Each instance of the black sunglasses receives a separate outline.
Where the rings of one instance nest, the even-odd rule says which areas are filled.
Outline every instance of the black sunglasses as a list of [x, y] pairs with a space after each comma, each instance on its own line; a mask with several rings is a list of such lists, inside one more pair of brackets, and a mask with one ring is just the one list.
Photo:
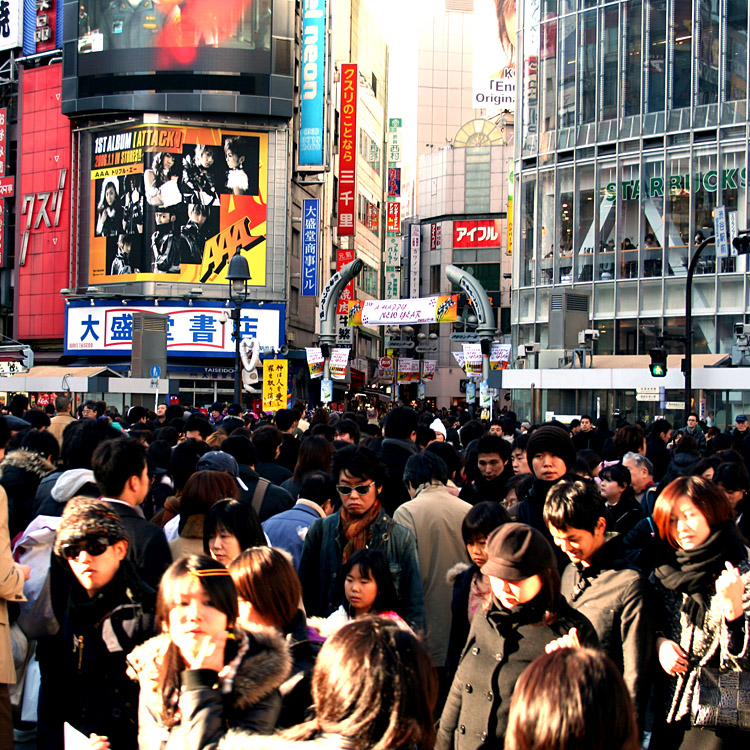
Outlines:
[[96, 557], [104, 553], [108, 547], [112, 544], [111, 540], [105, 537], [93, 537], [71, 544], [62, 545], [62, 556], [69, 560], [74, 560], [78, 558], [83, 550], [89, 555]]
[[370, 488], [375, 484], [374, 480], [372, 483], [366, 484], [353, 486], [343, 485], [336, 485], [336, 488], [339, 493], [343, 495], [349, 495], [354, 489], [358, 494], [363, 495], [368, 493]]

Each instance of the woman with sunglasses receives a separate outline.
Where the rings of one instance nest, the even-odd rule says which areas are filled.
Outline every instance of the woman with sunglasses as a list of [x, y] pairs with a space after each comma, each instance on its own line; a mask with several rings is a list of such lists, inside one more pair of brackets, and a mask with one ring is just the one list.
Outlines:
[[56, 736], [57, 746], [62, 747], [63, 721], [91, 737], [91, 748], [121, 750], [137, 749], [137, 718], [138, 688], [127, 676], [126, 656], [133, 648], [153, 635], [155, 596], [153, 591], [140, 581], [133, 566], [125, 559], [130, 541], [116, 513], [101, 501], [76, 496], [67, 503], [56, 536], [53, 552], [74, 575], [61, 624], [58, 670], [44, 669], [42, 695], [52, 697], [53, 704], [45, 706], [44, 725]]
[[140, 685], [138, 750], [201, 750], [218, 742], [228, 728], [238, 728], [257, 734], [270, 734], [275, 727], [281, 707], [280, 687], [288, 677], [291, 667], [289, 648], [282, 635], [275, 628], [245, 622], [237, 628], [238, 608], [237, 590], [229, 572], [223, 565], [206, 556], [190, 555], [175, 562], [164, 574], [158, 591], [156, 612], [159, 635], [135, 649], [128, 660]]

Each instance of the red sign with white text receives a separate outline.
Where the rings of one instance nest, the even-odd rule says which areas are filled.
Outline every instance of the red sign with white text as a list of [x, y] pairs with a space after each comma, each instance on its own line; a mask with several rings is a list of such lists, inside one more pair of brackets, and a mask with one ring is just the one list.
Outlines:
[[[351, 280], [343, 289], [340, 296], [337, 307], [337, 315], [348, 315], [348, 305], [349, 301], [354, 299], [354, 280]], [[346, 265], [355, 259], [355, 251], [352, 249], [345, 249], [339, 248], [337, 251], [337, 272]]]
[[340, 116], [338, 200], [338, 219], [337, 230], [339, 236], [353, 236], [355, 232], [357, 204], [356, 162], [357, 158], [357, 110], [358, 88], [358, 64], [342, 64], [341, 69], [341, 93]]
[[387, 232], [398, 233], [400, 232], [400, 203], [394, 202], [387, 203]]
[[454, 221], [453, 226], [454, 233], [453, 248], [500, 248], [502, 239], [501, 228], [501, 220], [497, 219], [462, 221]]
[[7, 108], [2, 108], [0, 111], [0, 176], [4, 176], [6, 169], [6, 154], [7, 132]]

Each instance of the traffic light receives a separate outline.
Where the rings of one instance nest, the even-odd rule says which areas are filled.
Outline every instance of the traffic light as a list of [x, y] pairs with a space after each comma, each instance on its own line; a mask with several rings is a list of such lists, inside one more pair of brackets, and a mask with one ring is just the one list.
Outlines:
[[25, 346], [22, 351], [23, 359], [23, 367], [27, 370], [31, 369], [34, 365], [34, 353], [31, 347]]
[[734, 248], [736, 249], [738, 255], [744, 255], [750, 253], [750, 235], [746, 234], [741, 234], [733, 239], [732, 243]]
[[651, 361], [649, 367], [650, 372], [653, 377], [665, 377], [668, 371], [667, 364], [667, 351], [663, 348], [656, 348], [649, 350], [649, 354]]

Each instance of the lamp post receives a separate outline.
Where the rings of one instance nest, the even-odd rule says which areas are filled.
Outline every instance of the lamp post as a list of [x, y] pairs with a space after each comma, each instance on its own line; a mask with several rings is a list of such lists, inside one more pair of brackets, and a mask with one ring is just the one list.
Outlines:
[[230, 316], [233, 322], [233, 332], [235, 343], [234, 402], [241, 406], [240, 323], [242, 303], [247, 299], [247, 286], [251, 278], [247, 259], [242, 256], [238, 250], [230, 260], [226, 276], [229, 286], [230, 298], [234, 305]]

